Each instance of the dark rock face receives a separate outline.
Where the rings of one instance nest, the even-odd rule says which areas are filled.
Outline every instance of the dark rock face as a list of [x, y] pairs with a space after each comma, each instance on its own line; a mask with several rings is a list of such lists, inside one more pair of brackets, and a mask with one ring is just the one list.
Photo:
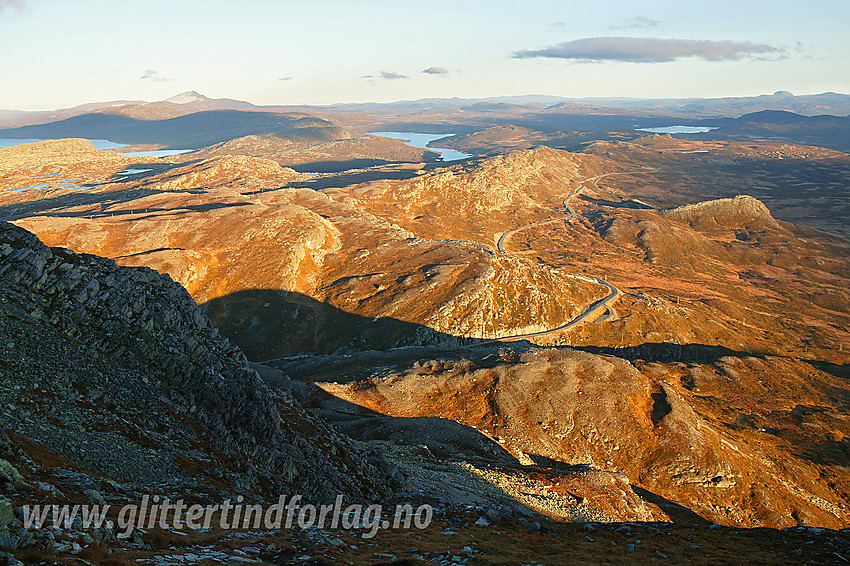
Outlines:
[[120, 268], [111, 260], [44, 246], [34, 235], [13, 225], [0, 222], [0, 396], [4, 429], [49, 449], [88, 472], [122, 481], [145, 484], [219, 482], [243, 491], [271, 495], [301, 491], [320, 499], [340, 492], [356, 497], [375, 497], [392, 487], [377, 463], [351, 441], [305, 411], [285, 394], [271, 391], [250, 367], [243, 353], [219, 334], [182, 286], [148, 268]]

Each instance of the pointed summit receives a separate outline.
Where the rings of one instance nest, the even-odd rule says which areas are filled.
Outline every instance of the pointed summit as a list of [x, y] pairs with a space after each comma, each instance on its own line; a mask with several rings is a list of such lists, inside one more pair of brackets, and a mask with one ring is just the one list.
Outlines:
[[188, 91], [167, 99], [164, 101], [176, 104], [184, 104], [201, 101], [208, 100], [208, 98], [201, 94], [195, 91]]

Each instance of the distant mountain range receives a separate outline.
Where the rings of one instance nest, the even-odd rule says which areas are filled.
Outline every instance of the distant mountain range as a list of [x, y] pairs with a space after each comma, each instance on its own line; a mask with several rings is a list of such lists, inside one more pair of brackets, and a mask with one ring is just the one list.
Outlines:
[[850, 116], [850, 95], [832, 92], [808, 95], [795, 95], [786, 91], [778, 91], [773, 94], [748, 97], [663, 99], [628, 98], [620, 97], [571, 98], [548, 95], [527, 95], [475, 98], [428, 98], [387, 103], [346, 103], [327, 106], [289, 105], [258, 106], [249, 102], [226, 98], [214, 99], [194, 91], [188, 91], [162, 101], [150, 102], [125, 100], [90, 103], [66, 109], [32, 112], [0, 108], [0, 127], [10, 127], [46, 123], [86, 113], [97, 112], [124, 115], [144, 119], [163, 119], [206, 110], [244, 110], [289, 111], [310, 109], [315, 112], [339, 110], [419, 112], [460, 108], [491, 106], [504, 109], [508, 106], [528, 109], [565, 110], [573, 113], [657, 115], [706, 118], [738, 117], [745, 114], [767, 110], [787, 111], [806, 116], [829, 114], [836, 116]]
[[116, 101], [90, 103], [66, 109], [32, 112], [13, 110], [0, 110], [0, 127], [7, 128], [49, 123], [84, 114], [96, 113], [120, 115], [142, 119], [166, 119], [197, 112], [213, 110], [281, 110], [285, 107], [260, 107], [248, 102], [226, 98], [220, 99], [209, 98], [195, 91], [188, 91], [162, 101], [153, 102], [120, 100]]
[[850, 116], [850, 95], [830, 92], [819, 94], [796, 96], [786, 91], [779, 91], [773, 94], [748, 97], [703, 98], [676, 99], [645, 99], [611, 98], [582, 99], [577, 102], [599, 104], [624, 110], [639, 111], [654, 114], [661, 113], [674, 116], [705, 118], [714, 117], [735, 117], [764, 110], [787, 111], [806, 116], [811, 116], [827, 114], [838, 116]]
[[53, 122], [0, 130], [0, 138], [23, 139], [47, 139], [70, 138], [107, 139], [116, 143], [157, 145], [170, 149], [194, 149], [211, 145], [248, 135], [274, 134], [284, 138], [296, 140], [324, 141], [348, 136], [345, 132], [332, 123], [318, 118], [293, 113], [253, 112], [234, 110], [205, 110], [166, 119], [144, 119], [103, 112], [88, 113]]
[[[568, 136], [578, 132], [632, 132], [636, 129], [685, 124], [718, 128], [709, 134], [698, 134], [703, 138], [725, 139], [764, 138], [849, 151], [850, 95], [831, 93], [799, 96], [783, 91], [764, 96], [714, 99], [638, 99], [616, 98], [573, 99], [539, 95], [469, 99], [426, 99], [388, 103], [342, 104], [328, 107], [290, 106], [260, 106], [233, 99], [212, 99], [192, 90], [158, 102], [120, 101], [87, 104], [68, 109], [46, 112], [0, 111], [0, 138], [27, 139], [80, 137], [132, 144], [151, 144], [169, 148], [195, 149], [249, 135], [274, 134], [286, 139], [322, 141], [349, 137], [344, 127], [365, 133], [373, 129], [385, 130], [460, 133], [466, 134], [493, 126], [511, 125], [537, 130], [565, 132]], [[328, 114], [333, 121], [320, 118]]]
[[692, 118], [733, 117], [763, 110], [783, 110], [805, 115], [829, 114], [843, 116], [850, 114], [850, 95], [829, 92], [820, 94], [796, 96], [786, 91], [779, 91], [773, 94], [750, 97], [655, 99], [612, 97], [572, 98], [544, 95], [528, 95], [493, 97], [472, 99], [454, 98], [433, 98], [385, 103], [336, 104], [333, 108], [364, 110], [392, 109], [397, 110], [424, 111], [467, 107], [480, 104], [506, 104], [519, 106], [543, 108], [548, 110], [567, 109], [574, 111], [585, 111], [591, 108], [598, 112], [605, 111], [614, 114], [636, 113], [642, 115], [655, 115], [680, 116]]

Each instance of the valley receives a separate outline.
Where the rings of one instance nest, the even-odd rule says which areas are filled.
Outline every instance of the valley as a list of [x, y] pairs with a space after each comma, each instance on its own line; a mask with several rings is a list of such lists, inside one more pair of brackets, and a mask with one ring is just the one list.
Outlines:
[[[4, 458], [22, 477], [3, 498], [62, 501], [85, 498], [91, 483], [111, 501], [127, 501], [154, 485], [212, 502], [240, 493], [263, 502], [284, 489], [327, 500], [336, 488], [350, 498], [428, 503], [438, 510], [436, 527], [413, 535], [386, 529], [375, 548], [342, 530], [323, 538], [312, 531], [253, 532], [243, 545], [223, 531], [196, 533], [184, 540], [165, 528], [117, 544], [137, 559], [197, 553], [207, 545], [233, 557], [254, 546], [262, 563], [288, 563], [298, 552], [323, 554], [327, 563], [440, 563], [445, 540], [464, 540], [448, 553], [467, 564], [499, 564], [543, 554], [558, 565], [559, 536], [574, 540], [575, 560], [599, 561], [611, 546], [615, 563], [647, 563], [670, 558], [708, 564], [745, 555], [761, 563], [785, 560], [788, 540], [812, 561], [848, 556], [850, 408], [850, 214], [847, 147], [833, 129], [777, 129], [783, 139], [764, 140], [762, 129], [671, 108], [641, 116], [640, 127], [718, 122], [717, 130], [657, 133], [635, 131], [635, 108], [487, 103], [355, 108], [259, 107], [187, 93], [182, 102], [130, 103], [50, 120], [17, 116], [0, 135], [50, 139], [0, 148], [1, 296], [5, 430], [10, 446]], [[87, 545], [80, 555], [97, 564], [108, 544]], [[74, 429], [87, 441], [78, 452], [63, 444]], [[87, 139], [102, 137], [125, 147], [100, 150]], [[169, 400], [164, 411], [147, 405], [146, 394]], [[107, 458], [113, 444], [126, 455], [126, 466]], [[42, 541], [29, 545], [34, 561], [47, 552]], [[185, 150], [173, 155], [125, 154], [130, 151]], [[148, 476], [139, 471], [148, 460], [157, 464]], [[34, 487], [47, 482], [63, 494]]]

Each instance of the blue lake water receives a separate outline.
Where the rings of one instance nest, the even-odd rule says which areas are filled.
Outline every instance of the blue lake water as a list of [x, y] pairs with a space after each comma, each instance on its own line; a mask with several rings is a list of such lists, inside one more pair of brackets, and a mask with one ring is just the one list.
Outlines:
[[63, 189], [61, 188], [80, 189], [85, 189], [92, 188], [92, 186], [84, 185], [78, 185], [75, 183], [81, 179], [77, 178], [73, 178], [71, 179], [63, 179], [56, 182], [43, 183], [35, 185], [20, 187], [11, 190], [11, 192], [22, 192], [30, 190]]
[[428, 144], [437, 140], [452, 136], [455, 134], [434, 134], [407, 132], [368, 132], [369, 135], [384, 137], [405, 141], [406, 145], [418, 148], [428, 149], [439, 153], [443, 161], [451, 161], [469, 158], [473, 155], [446, 148], [429, 147]]
[[672, 126], [669, 126], [653, 128], [634, 128], [638, 131], [659, 134], [688, 134], [705, 133], [719, 128], [715, 127], [706, 127], [679, 125]]
[[43, 184], [27, 186], [16, 188], [11, 190], [11, 192], [23, 192], [29, 190], [39, 190], [48, 188], [52, 186], [50, 183], [45, 183]]
[[195, 150], [191, 149], [183, 149], [181, 150], [156, 150], [148, 151], [128, 152], [118, 151], [123, 155], [130, 157], [164, 157], [186, 153]]

